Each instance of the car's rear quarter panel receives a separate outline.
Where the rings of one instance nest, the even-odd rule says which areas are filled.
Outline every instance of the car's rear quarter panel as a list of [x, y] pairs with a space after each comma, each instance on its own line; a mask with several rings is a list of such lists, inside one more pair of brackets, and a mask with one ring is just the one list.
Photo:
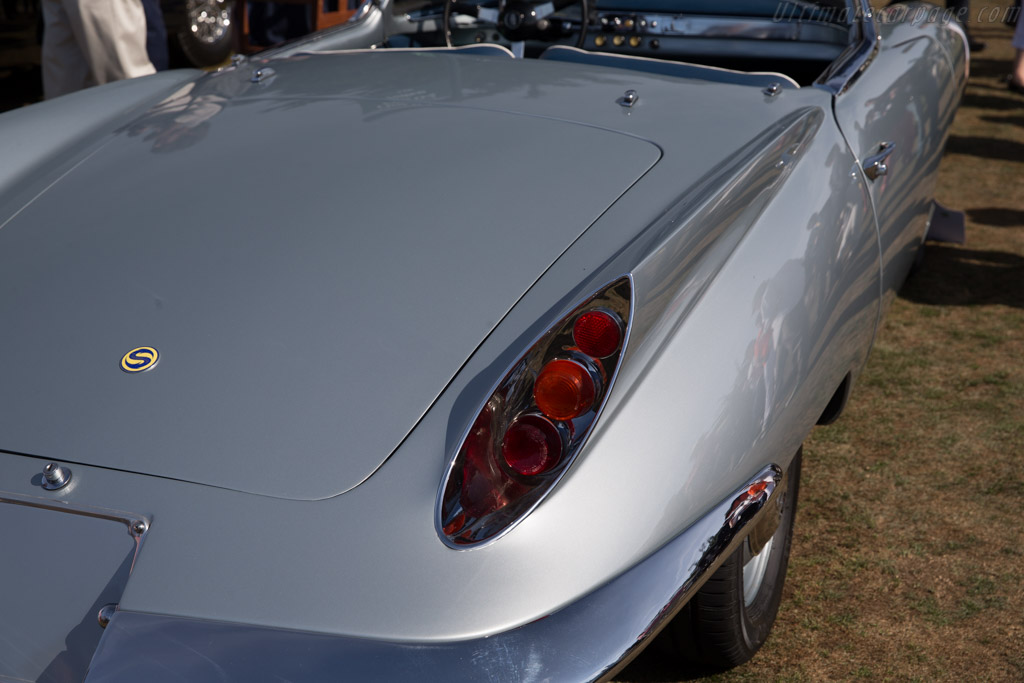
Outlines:
[[[873, 336], [878, 312], [879, 243], [863, 180], [853, 172], [855, 163], [830, 117], [813, 108], [802, 114], [764, 157], [751, 161], [748, 181], [714, 197], [645, 258], [634, 272], [637, 308], [630, 346], [615, 394], [585, 454], [560, 490], [520, 526], [524, 533], [571, 520], [566, 538], [581, 538], [578, 548], [606, 545], [614, 537], [627, 554], [593, 559], [611, 565], [628, 557], [641, 557], [675, 535], [766, 463], [786, 465], [846, 375], [861, 369]], [[776, 185], [749, 183], [771, 173], [783, 154], [788, 155]], [[723, 226], [714, 243], [701, 244], [693, 235], [714, 225]]]

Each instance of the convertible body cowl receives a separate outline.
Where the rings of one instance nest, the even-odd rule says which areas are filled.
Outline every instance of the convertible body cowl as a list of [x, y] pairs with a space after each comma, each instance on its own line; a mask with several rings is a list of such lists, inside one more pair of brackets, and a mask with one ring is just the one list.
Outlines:
[[[516, 301], [600, 215], [655, 164], [664, 151], [648, 139], [667, 113], [634, 122], [615, 98], [629, 85], [641, 82], [642, 104], [656, 105], [659, 91], [685, 102], [687, 92], [711, 87], [746, 95], [750, 89], [558, 64], [463, 55], [399, 54], [309, 55], [276, 62], [255, 78], [256, 64], [215, 74], [187, 85], [98, 144], [58, 180], [39, 174], [45, 191], [0, 228], [0, 290], [0, 318], [13, 333], [0, 337], [0, 449], [278, 497], [316, 500], [349, 490], [370, 475], [402, 441], [451, 378]], [[714, 126], [697, 106], [687, 116], [675, 111], [680, 127], [701, 120], [700, 139], [685, 145], [712, 165], [737, 149], [736, 123], [727, 117]], [[142, 345], [159, 351], [159, 363], [142, 373], [121, 372], [121, 356]], [[562, 120], [566, 98], [593, 99], [604, 107], [578, 122]], [[776, 118], [768, 108], [736, 114], [757, 131]], [[680, 192], [701, 174], [680, 178]], [[238, 168], [266, 170], [239, 175]]]

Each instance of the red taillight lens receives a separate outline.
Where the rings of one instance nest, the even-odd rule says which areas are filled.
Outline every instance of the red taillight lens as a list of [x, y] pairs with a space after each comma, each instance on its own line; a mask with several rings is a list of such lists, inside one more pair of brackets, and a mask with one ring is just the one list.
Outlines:
[[573, 338], [580, 351], [594, 358], [605, 358], [618, 350], [621, 342], [622, 332], [619, 323], [614, 316], [604, 310], [585, 312], [576, 321], [573, 328]]
[[532, 476], [551, 470], [559, 461], [562, 449], [561, 437], [553, 423], [539, 415], [529, 414], [517, 418], [509, 427], [505, 434], [502, 445], [502, 453], [505, 461], [510, 468], [522, 475]]
[[526, 487], [515, 481], [499, 467], [492, 453], [493, 441], [491, 430], [492, 411], [490, 406], [486, 405], [474, 424], [464, 444], [465, 462], [462, 473], [462, 484], [459, 499], [460, 504], [465, 512], [477, 517], [492, 513], [504, 507], [510, 499], [522, 494]]
[[537, 377], [534, 387], [534, 398], [538, 407], [547, 417], [557, 420], [567, 420], [580, 416], [592, 407], [596, 393], [594, 382], [588, 370], [574, 360], [556, 359], [547, 363]]

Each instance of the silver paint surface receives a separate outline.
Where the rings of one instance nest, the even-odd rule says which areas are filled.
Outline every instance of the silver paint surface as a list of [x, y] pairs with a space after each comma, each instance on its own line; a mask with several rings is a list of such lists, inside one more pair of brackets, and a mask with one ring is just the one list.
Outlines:
[[[748, 530], [776, 514], [787, 486], [778, 468], [768, 467], [712, 509], [707, 515], [650, 557], [587, 596], [547, 617], [497, 635], [457, 642], [424, 643], [365, 640], [126, 612], [117, 613], [97, 655], [86, 683], [166, 683], [201, 680], [333, 680], [341, 674], [347, 679], [363, 681], [421, 680], [425, 674], [432, 680], [477, 682], [482, 680], [553, 681], [610, 680], [684, 604], [698, 587], [700, 579], [740, 544]], [[746, 492], [748, 485], [765, 481], [768, 491], [752, 499]], [[632, 606], [625, 619], [609, 622], [606, 615], [620, 611], [624, 603]]]
[[[279, 497], [317, 499], [356, 487], [389, 455], [501, 317], [568, 246], [661, 156], [658, 147], [633, 137], [539, 117], [471, 106], [484, 60], [466, 66], [450, 55], [431, 54], [410, 70], [398, 54], [296, 59], [274, 67], [274, 82], [251, 83], [245, 70], [214, 74], [126, 125], [0, 230], [0, 287], [25, 293], [0, 300], [0, 317], [20, 333], [0, 338], [0, 356], [21, 359], [0, 369], [0, 448]], [[114, 372], [123, 352], [141, 344], [159, 347], [161, 362], [143, 377]], [[336, 72], [365, 73], [380, 64], [379, 87], [328, 77]], [[465, 156], [442, 175], [434, 170], [435, 158]], [[188, 187], [217, 187], [205, 203]], [[255, 179], [234, 169], [264, 167]], [[417, 86], [416, 92], [395, 89], [398, 79]], [[525, 172], [532, 163], [546, 168], [547, 174]], [[207, 118], [190, 128], [182, 117]], [[60, 391], [30, 391], [40, 384]]]
[[128, 577], [137, 545], [124, 524], [116, 521], [11, 503], [0, 494], [0, 536], [2, 540], [4, 581], [0, 582], [0, 601], [3, 617], [0, 621], [0, 680], [33, 680], [42, 683], [57, 683], [82, 679], [102, 632], [96, 616], [101, 606], [118, 600]]
[[[812, 371], [840, 377], [860, 363], [877, 315], [875, 251], [876, 240], [860, 184], [847, 173], [855, 161], [843, 148], [822, 107], [830, 100], [823, 92], [806, 88], [767, 99], [756, 89], [598, 71], [609, 82], [552, 90], [550, 98], [603, 102], [604, 107], [580, 107], [598, 123], [613, 123], [625, 131], [665, 140], [663, 159], [585, 233], [526, 294], [485, 341], [398, 449], [370, 479], [343, 495], [315, 502], [272, 499], [164, 479], [139, 480], [129, 473], [78, 465], [76, 495], [87, 501], [97, 485], [116, 507], [153, 513], [152, 533], [121, 602], [124, 609], [382, 638], [437, 640], [478, 636], [526, 623], [588, 592], [673, 538], [731, 491], [742, 477], [771, 461], [785, 465], [829, 398], [831, 376], [807, 378]], [[535, 336], [608, 278], [633, 271], [637, 311], [617, 390], [581, 459], [541, 506], [498, 544], [464, 553], [442, 545], [432, 524], [439, 478], [483, 395]], [[772, 392], [754, 372], [751, 351], [758, 336], [772, 334], [788, 347], [799, 341], [800, 354], [770, 367]], [[823, 168], [832, 169], [836, 191], [794, 203], [788, 195], [820, 180]], [[626, 80], [646, 93], [628, 118], [615, 102]], [[423, 591], [420, 577], [425, 570], [458, 590]], [[181, 573], [182, 558], [194, 558], [204, 570], [201, 585]], [[760, 116], [764, 132], [742, 139], [734, 134]], [[535, 62], [518, 66], [578, 74], [576, 67]], [[721, 112], [692, 93], [706, 90], [728, 104]], [[795, 224], [792, 229], [751, 230], [761, 217], [769, 225]], [[531, 114], [546, 103], [527, 97], [519, 105]], [[680, 128], [702, 131], [698, 138], [668, 135]], [[711, 154], [727, 160], [716, 165], [692, 163]], [[480, 95], [481, 102], [512, 97], [506, 92]], [[607, 504], [628, 493], [628, 506]], [[844, 222], [823, 219], [843, 211]]]
[[[678, 538], [769, 462], [785, 467], [842, 380], [862, 368], [887, 291], [897, 286], [899, 256], [920, 239], [920, 211], [963, 80], [959, 36], [940, 27], [896, 27], [883, 37], [879, 55], [836, 101], [824, 87], [785, 88], [768, 98], [762, 89], [576, 64], [456, 55], [368, 53], [275, 60], [273, 81], [250, 85], [251, 64], [237, 71], [247, 90], [227, 95], [212, 148], [153, 153], [124, 129], [158, 98], [150, 92], [119, 103], [126, 116], [69, 141], [58, 165], [33, 165], [28, 156], [0, 193], [0, 243], [46, 271], [58, 254], [69, 267], [44, 280], [3, 255], [25, 277], [3, 279], [0, 306], [19, 323], [0, 335], [0, 371], [20, 382], [4, 386], [6, 408], [26, 398], [63, 428], [23, 428], [7, 422], [0, 443], [10, 434], [31, 448], [0, 455], [0, 495], [43, 496], [39, 475], [49, 458], [73, 465], [75, 477], [61, 504], [130, 510], [151, 525], [119, 603], [124, 611], [411, 644], [463, 641], [521, 628], [578, 602]], [[370, 353], [350, 360], [359, 381], [376, 378], [396, 327], [391, 306], [411, 302], [452, 315], [436, 345], [461, 344], [459, 354], [430, 346], [432, 365], [402, 377], [423, 390], [377, 442], [383, 419], [364, 419], [338, 441], [359, 445], [360, 464], [332, 470], [332, 488], [309, 481], [307, 468], [271, 449], [239, 453], [257, 439], [215, 423], [192, 405], [211, 406], [211, 394], [248, 406], [262, 371], [296, 398], [275, 419], [296, 425], [309, 392], [353, 398], [350, 388], [323, 387], [341, 371], [275, 374], [291, 356], [253, 347], [224, 358], [225, 344], [240, 338], [222, 294], [234, 290], [254, 345], [341, 324], [295, 308], [303, 283], [276, 274], [308, 272], [284, 236], [324, 236], [339, 218], [378, 227], [390, 215], [401, 249], [368, 228], [362, 275], [425, 250], [448, 270], [462, 264], [421, 231], [432, 216], [452, 219], [450, 249], [464, 250], [485, 277], [421, 266], [365, 294], [376, 304], [357, 330], [379, 341]], [[486, 393], [532, 340], [597, 287], [624, 272], [634, 277], [634, 322], [617, 383], [594, 434], [572, 469], [542, 505], [499, 542], [476, 550], [452, 551], [438, 540], [432, 517], [440, 478]], [[161, 328], [190, 350], [182, 356], [212, 372], [167, 385], [156, 430], [146, 441], [127, 420], [131, 453], [95, 445], [128, 437], [43, 406], [37, 387], [65, 410], [64, 386], [78, 387], [76, 410], [99, 412], [124, 399], [81, 362], [28, 380], [8, 349], [84, 352], [106, 347], [103, 338], [173, 314], [175, 324]], [[165, 248], [200, 270], [163, 273], [197, 310], [153, 305], [158, 291], [117, 286], [155, 273], [113, 258], [94, 242], [96, 233], [136, 239], [106, 241], [113, 253], [148, 257]], [[113, 206], [46, 207], [48, 199], [74, 200], [103, 183], [83, 171], [90, 163], [139, 189], [113, 197]], [[155, 228], [98, 224], [75, 243], [72, 220], [108, 210], [132, 219], [155, 205]], [[897, 142], [885, 189], [866, 180], [859, 163], [880, 139]], [[114, 344], [107, 365], [114, 382], [147, 381], [167, 369], [174, 356], [161, 346], [161, 366], [137, 377], [120, 372], [116, 361], [127, 349], [154, 341], [134, 338]], [[179, 204], [184, 171], [230, 189]], [[904, 80], [903, 50], [913, 50], [943, 78]], [[382, 147], [329, 119], [346, 111], [362, 130], [394, 133]], [[3, 568], [8, 585], [27, 584], [40, 569], [30, 561]], [[526, 239], [551, 239], [527, 266], [510, 256]], [[227, 238], [248, 230], [262, 239], [232, 260]], [[325, 132], [314, 149], [311, 129], [285, 130], [282, 120], [307, 116]], [[248, 456], [255, 471], [243, 485], [222, 475]], [[313, 501], [256, 495], [231, 488], [303, 498], [327, 495], [374, 473], [345, 494]], [[222, 409], [236, 429], [275, 430]], [[236, 75], [230, 71], [197, 81], [198, 93]], [[629, 110], [615, 102], [629, 88], [643, 95]], [[459, 123], [459, 134], [436, 138], [448, 115]], [[70, 295], [118, 293], [67, 304], [56, 289]], [[43, 628], [56, 615], [31, 613], [29, 626]], [[32, 128], [26, 117], [0, 118], [20, 131]], [[147, 164], [126, 170], [115, 164], [142, 156]], [[541, 194], [558, 202], [517, 193], [523, 182]], [[327, 269], [329, 257], [317, 249], [307, 257]], [[538, 137], [500, 138], [510, 120], [514, 132]], [[323, 437], [292, 433], [287, 445]], [[580, 196], [579, 207], [561, 207], [562, 198]], [[45, 238], [63, 234], [65, 252]], [[220, 465], [207, 456], [228, 449]], [[240, 362], [271, 359], [270, 368]], [[374, 181], [357, 177], [368, 164]], [[918, 160], [898, 156], [917, 148]]]

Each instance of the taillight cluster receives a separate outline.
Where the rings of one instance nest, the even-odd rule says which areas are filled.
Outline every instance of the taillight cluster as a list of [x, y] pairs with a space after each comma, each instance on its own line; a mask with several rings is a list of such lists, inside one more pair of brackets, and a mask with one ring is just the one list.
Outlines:
[[625, 344], [630, 305], [631, 290], [629, 278], [621, 278], [587, 299], [545, 333], [506, 374], [478, 414], [458, 450], [443, 484], [439, 510], [439, 529], [449, 544], [461, 547], [489, 540], [512, 526], [540, 502], [576, 456], [590, 432], [610, 389]]

